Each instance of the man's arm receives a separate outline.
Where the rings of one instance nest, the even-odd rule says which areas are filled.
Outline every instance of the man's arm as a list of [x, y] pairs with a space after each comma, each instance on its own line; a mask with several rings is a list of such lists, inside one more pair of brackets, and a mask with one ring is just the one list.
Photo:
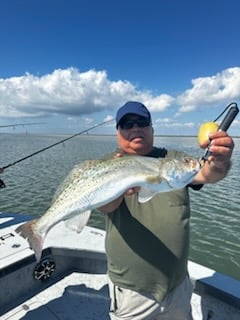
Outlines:
[[[217, 182], [225, 177], [231, 167], [231, 158], [234, 146], [233, 140], [226, 132], [220, 131], [215, 133], [211, 133], [209, 137], [211, 140], [211, 144], [209, 148], [211, 154], [208, 158], [203, 165], [201, 169], [194, 179], [193, 184], [200, 184], [213, 183]], [[200, 146], [203, 147], [207, 147], [208, 143], [207, 142]]]

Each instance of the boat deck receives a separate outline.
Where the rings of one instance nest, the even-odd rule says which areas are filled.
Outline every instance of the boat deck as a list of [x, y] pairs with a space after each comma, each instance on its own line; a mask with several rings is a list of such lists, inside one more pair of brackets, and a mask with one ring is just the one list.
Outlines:
[[25, 320], [61, 320], [74, 320], [78, 319], [91, 320], [109, 320], [108, 312], [110, 301], [108, 294], [107, 281], [107, 275], [80, 273], [74, 272], [61, 280], [42, 291], [10, 311], [0, 318], [5, 320], [9, 319], [14, 320], [24, 319]]
[[[53, 320], [111, 320], [108, 314], [110, 303], [109, 294], [108, 296], [107, 277], [105, 274], [92, 274], [74, 272], [53, 284], [9, 311], [0, 317], [1, 320]], [[236, 313], [236, 309], [228, 305], [223, 303], [208, 295], [204, 297], [193, 293], [192, 304], [194, 320], [239, 320], [240, 313]]]
[[[106, 273], [107, 269], [106, 258], [104, 250], [104, 243], [105, 231], [86, 226], [80, 234], [68, 231], [63, 223], [49, 233], [41, 262], [37, 264], [32, 250], [30, 250], [26, 241], [14, 232], [17, 224], [23, 222], [21, 215], [13, 218], [9, 214], [0, 214], [0, 288], [0, 320], [43, 320], [80, 320], [101, 320], [110, 319], [108, 314], [110, 303], [108, 292], [107, 277]], [[189, 272], [195, 288], [192, 300], [192, 307], [194, 320], [240, 320], [240, 282], [195, 263], [189, 261]]]

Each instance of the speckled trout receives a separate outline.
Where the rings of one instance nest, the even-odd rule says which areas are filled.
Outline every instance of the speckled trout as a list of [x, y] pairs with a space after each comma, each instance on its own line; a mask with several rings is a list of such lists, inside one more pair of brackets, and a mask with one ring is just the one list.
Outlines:
[[87, 223], [90, 216], [91, 210], [96, 209], [109, 203], [124, 194], [129, 188], [140, 187], [138, 194], [138, 201], [141, 203], [148, 201], [157, 193], [170, 191], [176, 189], [182, 188], [189, 184], [200, 168], [199, 161], [193, 157], [183, 156], [179, 159], [165, 158], [155, 158], [140, 156], [125, 156], [123, 157], [105, 160], [89, 160], [85, 161], [73, 168], [57, 192], [48, 210], [39, 218], [23, 224], [19, 226], [15, 231], [28, 240], [30, 247], [34, 250], [37, 261], [40, 260], [45, 237], [51, 228], [62, 221], [66, 221], [70, 228], [80, 232]]

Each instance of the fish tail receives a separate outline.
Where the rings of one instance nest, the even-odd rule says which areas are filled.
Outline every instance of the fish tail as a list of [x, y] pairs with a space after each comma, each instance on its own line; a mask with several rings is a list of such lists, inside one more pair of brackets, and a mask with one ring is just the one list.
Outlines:
[[23, 224], [18, 227], [15, 231], [21, 236], [27, 240], [31, 249], [34, 250], [35, 255], [37, 262], [39, 262], [41, 258], [42, 250], [44, 241], [44, 237], [36, 231], [36, 227], [35, 227], [37, 220], [38, 219], [35, 219], [31, 221]]

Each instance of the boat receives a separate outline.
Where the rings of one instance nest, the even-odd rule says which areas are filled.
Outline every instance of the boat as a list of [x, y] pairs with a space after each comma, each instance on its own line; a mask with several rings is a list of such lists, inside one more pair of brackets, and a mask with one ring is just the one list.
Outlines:
[[[15, 232], [16, 227], [22, 223], [33, 218], [24, 214], [16, 214], [1, 212], [0, 218], [0, 320], [36, 320], [40, 319], [53, 320], [74, 320], [78, 319], [89, 320], [101, 320], [110, 319], [108, 313], [110, 302], [108, 292], [107, 263], [104, 246], [105, 231], [94, 227], [86, 226], [81, 233], [71, 231], [61, 222], [49, 232], [45, 243], [41, 261], [37, 263], [33, 252], [26, 241]], [[189, 273], [194, 286], [194, 292], [192, 298], [192, 309], [194, 320], [225, 320], [240, 320], [240, 281], [239, 281], [189, 260]]]

